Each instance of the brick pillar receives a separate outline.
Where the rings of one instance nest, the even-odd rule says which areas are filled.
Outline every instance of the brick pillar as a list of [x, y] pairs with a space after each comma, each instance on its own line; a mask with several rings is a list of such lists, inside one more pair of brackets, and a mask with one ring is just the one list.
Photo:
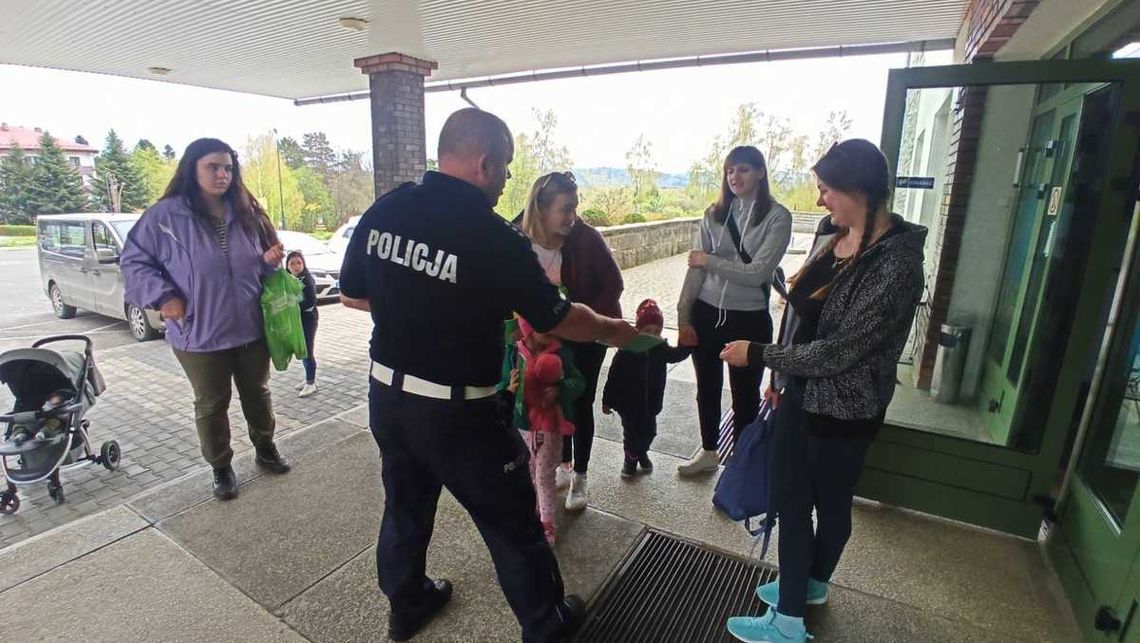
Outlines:
[[[977, 156], [981, 128], [986, 106], [987, 87], [970, 87], [958, 90], [953, 133], [951, 138], [946, 186], [940, 210], [940, 224], [934, 248], [936, 259], [934, 270], [927, 277], [927, 287], [931, 294], [928, 317], [920, 317], [916, 331], [921, 339], [915, 358], [916, 387], [929, 389], [933, 373], [940, 327], [947, 319], [954, 285], [960, 246], [966, 222], [967, 209]], [[972, 0], [964, 17], [964, 62], [987, 62], [1012, 37], [1037, 5], [1040, 0]], [[984, 337], [972, 341], [985, 341]]]
[[370, 84], [374, 178], [375, 192], [378, 196], [407, 181], [419, 181], [426, 168], [426, 143], [424, 101], [424, 81], [438, 66], [437, 62], [424, 60], [393, 52], [357, 59], [353, 62], [363, 73], [368, 75]]

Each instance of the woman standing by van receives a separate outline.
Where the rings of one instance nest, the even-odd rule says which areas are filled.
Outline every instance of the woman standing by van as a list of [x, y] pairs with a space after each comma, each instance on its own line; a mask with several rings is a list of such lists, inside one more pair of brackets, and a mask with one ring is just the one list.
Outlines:
[[[771, 607], [763, 617], [733, 617], [727, 629], [740, 641], [803, 642], [808, 637], [803, 620], [806, 605], [826, 603], [829, 583], [850, 534], [853, 494], [868, 446], [881, 426], [895, 389], [898, 359], [904, 347], [923, 286], [923, 253], [927, 228], [908, 223], [888, 210], [891, 183], [886, 159], [876, 146], [866, 140], [849, 140], [834, 146], [815, 166], [821, 205], [832, 214], [822, 222], [811, 254], [798, 274], [790, 279], [789, 304], [778, 343], [735, 341], [721, 353], [726, 363], [736, 367], [772, 368], [777, 387], [768, 394], [778, 401], [774, 441], [772, 501], [779, 523], [779, 580], [756, 588], [756, 595]], [[813, 530], [813, 508], [817, 524]]]
[[[729, 341], [740, 340], [771, 342], [773, 322], [769, 313], [769, 284], [791, 240], [792, 220], [789, 211], [771, 198], [765, 157], [756, 147], [744, 146], [732, 149], [725, 160], [720, 197], [706, 212], [700, 226], [699, 246], [690, 253], [689, 266], [678, 305], [679, 345], [695, 347], [693, 358], [697, 379], [697, 392], [702, 451], [677, 469], [682, 476], [692, 476], [718, 468], [717, 450], [724, 368], [718, 354]], [[758, 415], [761, 368], [752, 366], [732, 367], [728, 370], [734, 416], [733, 437]]]
[[275, 422], [268, 385], [270, 364], [260, 305], [262, 279], [273, 272], [285, 254], [271, 223], [259, 204], [243, 184], [236, 153], [223, 141], [205, 138], [189, 144], [162, 199], [146, 211], [129, 234], [121, 260], [127, 300], [143, 308], [160, 310], [166, 322], [166, 337], [193, 388], [196, 425], [203, 457], [214, 469], [213, 495], [224, 501], [237, 495], [237, 481], [233, 470], [228, 412], [233, 386], [237, 387], [258, 466], [272, 473], [286, 473], [290, 467], [279, 454], [273, 441]]

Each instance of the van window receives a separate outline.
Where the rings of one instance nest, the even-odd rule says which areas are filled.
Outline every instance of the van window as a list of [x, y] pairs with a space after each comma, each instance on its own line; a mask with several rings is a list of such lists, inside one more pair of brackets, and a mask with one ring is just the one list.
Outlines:
[[41, 223], [40, 246], [43, 250], [77, 258], [83, 258], [86, 253], [86, 230], [84, 224], [79, 222], [57, 222], [53, 221]]
[[101, 249], [106, 249], [117, 255], [119, 251], [117, 244], [110, 230], [102, 222], [94, 222], [92, 228], [92, 236], [96, 254]]
[[355, 226], [347, 226], [342, 236], [342, 237], [347, 239], [351, 237], [355, 229]]

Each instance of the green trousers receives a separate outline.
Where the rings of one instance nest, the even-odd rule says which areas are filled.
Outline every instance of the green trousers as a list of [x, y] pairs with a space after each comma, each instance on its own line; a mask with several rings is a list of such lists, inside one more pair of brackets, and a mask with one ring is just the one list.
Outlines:
[[208, 352], [193, 352], [173, 351], [191, 383], [194, 393], [195, 420], [203, 457], [212, 467], [224, 467], [230, 464], [233, 454], [230, 444], [231, 434], [228, 412], [234, 385], [237, 389], [243, 413], [247, 423], [251, 442], [256, 446], [272, 443], [275, 429], [275, 423], [269, 387], [270, 359], [265, 340], [225, 350]]

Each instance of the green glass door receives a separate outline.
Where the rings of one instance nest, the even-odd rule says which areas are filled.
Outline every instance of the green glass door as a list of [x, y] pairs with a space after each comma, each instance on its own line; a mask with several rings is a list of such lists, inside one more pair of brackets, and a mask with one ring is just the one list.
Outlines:
[[[1136, 563], [1140, 545], [1140, 452], [1140, 260], [1135, 249], [1140, 217], [1134, 210], [1128, 255], [1131, 259], [1118, 280], [1118, 291], [1108, 318], [1111, 330], [1101, 349], [1099, 372], [1093, 382], [1083, 427], [1054, 538], [1050, 542], [1050, 551], [1087, 638], [1106, 635], [1125, 641], [1135, 617], [1138, 580]], [[1140, 632], [1132, 632], [1130, 638], [1140, 637]]]
[[[869, 451], [857, 495], [1036, 539], [1044, 517], [1056, 501], [1062, 470], [1082, 415], [1128, 235], [1140, 121], [1128, 115], [1140, 112], [1140, 65], [1126, 61], [1088, 60], [985, 64], [894, 70], [890, 74], [881, 146], [897, 176], [893, 207], [902, 217], [930, 228], [926, 248], [927, 294], [913, 322], [912, 337], [900, 361], [898, 381], [885, 426]], [[964, 338], [940, 347], [942, 324]]]
[[1023, 165], [1019, 178], [1013, 219], [999, 293], [994, 308], [993, 322], [987, 344], [978, 400], [987, 430], [995, 443], [1006, 443], [1017, 412], [1023, 374], [1029, 361], [1031, 340], [1041, 312], [1042, 296], [1058, 218], [1063, 216], [1062, 207], [1070, 176], [1070, 169], [1083, 99], [1083, 94], [1059, 105], [1049, 101], [1034, 118], [1028, 145], [1022, 151]]

